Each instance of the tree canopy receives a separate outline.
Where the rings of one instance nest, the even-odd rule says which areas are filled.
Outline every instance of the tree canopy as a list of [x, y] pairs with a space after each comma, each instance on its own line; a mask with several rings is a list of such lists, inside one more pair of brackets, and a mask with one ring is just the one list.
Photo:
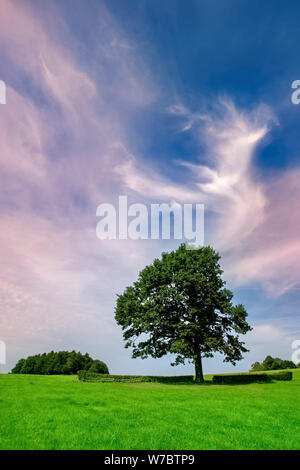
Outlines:
[[66, 351], [62, 351], [56, 352], [52, 351], [49, 353], [45, 353], [27, 357], [27, 359], [20, 359], [12, 370], [12, 373], [17, 374], [37, 374], [44, 375], [75, 374], [80, 370], [87, 370], [100, 373], [107, 374], [109, 373], [107, 365], [103, 362], [98, 360], [93, 360], [87, 353], [83, 355], [79, 352], [74, 351], [70, 352]]
[[274, 358], [268, 354], [262, 363], [256, 362], [252, 364], [251, 369], [251, 370], [256, 371], [270, 370], [291, 369], [296, 369], [294, 368], [300, 367], [300, 362], [297, 366], [293, 361], [289, 360], [283, 360], [279, 358]]
[[142, 270], [133, 285], [126, 288], [123, 294], [118, 296], [115, 312], [116, 321], [123, 328], [123, 337], [126, 342], [125, 347], [132, 347], [132, 358], [152, 356], [157, 359], [170, 352], [176, 356], [172, 365], [183, 363], [187, 360], [195, 364], [196, 381], [203, 381], [202, 357], [212, 357], [215, 352], [224, 353], [224, 361], [234, 364], [242, 358], [242, 353], [248, 352], [238, 335], [247, 333], [251, 328], [246, 321], [247, 313], [243, 305], [239, 304], [234, 306], [232, 302], [233, 294], [225, 286], [220, 265], [220, 255], [209, 246], [196, 249], [187, 249], [183, 243], [177, 250], [170, 253], [163, 253], [161, 259], [155, 259], [153, 263]]

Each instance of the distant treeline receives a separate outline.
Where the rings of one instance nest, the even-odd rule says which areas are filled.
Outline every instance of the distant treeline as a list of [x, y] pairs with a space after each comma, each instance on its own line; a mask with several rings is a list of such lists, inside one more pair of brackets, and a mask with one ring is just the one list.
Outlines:
[[12, 370], [12, 374], [32, 374], [49, 375], [72, 374], [77, 374], [78, 370], [83, 370], [95, 373], [106, 374], [110, 374], [107, 365], [103, 362], [99, 360], [93, 360], [87, 353], [83, 355], [79, 352], [74, 351], [70, 352], [66, 351], [61, 351], [57, 352], [51, 351], [50, 353], [46, 353], [30, 356], [26, 359], [20, 359]]
[[293, 361], [289, 360], [283, 360], [279, 358], [274, 358], [269, 355], [269, 356], [266, 357], [262, 363], [256, 362], [251, 366], [251, 370], [256, 371], [274, 370], [287, 369], [293, 369], [300, 368], [300, 364], [299, 362], [297, 366]]

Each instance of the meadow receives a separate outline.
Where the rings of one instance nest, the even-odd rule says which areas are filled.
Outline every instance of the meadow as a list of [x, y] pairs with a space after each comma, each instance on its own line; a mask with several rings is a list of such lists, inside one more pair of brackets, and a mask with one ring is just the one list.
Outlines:
[[208, 381], [212, 378], [206, 375], [207, 385], [193, 385], [98, 383], [79, 382], [76, 376], [0, 375], [0, 449], [80, 449], [135, 450], [139, 449], [158, 450], [231, 449], [300, 449], [300, 370], [293, 370], [294, 377], [291, 382], [278, 382], [242, 385], [213, 385]]

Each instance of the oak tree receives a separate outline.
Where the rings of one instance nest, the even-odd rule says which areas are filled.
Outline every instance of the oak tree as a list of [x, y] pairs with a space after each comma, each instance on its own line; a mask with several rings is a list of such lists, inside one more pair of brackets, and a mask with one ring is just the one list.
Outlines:
[[233, 293], [225, 287], [225, 282], [222, 277], [223, 272], [219, 263], [221, 256], [209, 246], [196, 249], [187, 249], [183, 243], [177, 250], [169, 253], [163, 253], [161, 259], [155, 259], [153, 263], [142, 270], [133, 285], [126, 288], [123, 294], [118, 296], [115, 312], [116, 321], [123, 328], [123, 337], [126, 342], [125, 347], [133, 347], [132, 358], [147, 357], [159, 358], [169, 353], [175, 354], [175, 360], [172, 365], [183, 363], [187, 360], [195, 364], [195, 381], [203, 382], [202, 358], [212, 357], [216, 353], [223, 353], [225, 362], [237, 363], [247, 351], [238, 335], [247, 333], [251, 328], [246, 319], [247, 313], [243, 305], [232, 303]]

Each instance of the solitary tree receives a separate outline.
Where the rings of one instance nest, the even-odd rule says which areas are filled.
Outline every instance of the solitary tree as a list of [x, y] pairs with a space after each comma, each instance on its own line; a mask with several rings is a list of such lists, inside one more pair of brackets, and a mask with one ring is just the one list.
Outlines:
[[118, 297], [115, 312], [116, 321], [123, 328], [123, 337], [126, 342], [125, 347], [133, 347], [132, 358], [161, 357], [168, 353], [175, 353], [175, 361], [172, 365], [183, 363], [187, 360], [195, 364], [195, 377], [197, 382], [203, 382], [202, 357], [212, 357], [216, 351], [225, 354], [224, 362], [229, 362], [233, 364], [242, 359], [242, 353], [247, 352], [243, 342], [239, 341], [238, 334], [244, 334], [252, 329], [246, 321], [247, 313], [242, 304], [232, 305], [233, 295], [231, 291], [225, 288], [225, 282], [221, 276], [223, 272], [219, 264], [220, 256], [210, 247], [188, 250], [182, 244], [177, 250], [170, 253], [163, 253], [161, 259], [155, 259], [152, 265], [146, 267], [139, 273], [138, 280], [131, 286], [126, 288], [124, 293]]

